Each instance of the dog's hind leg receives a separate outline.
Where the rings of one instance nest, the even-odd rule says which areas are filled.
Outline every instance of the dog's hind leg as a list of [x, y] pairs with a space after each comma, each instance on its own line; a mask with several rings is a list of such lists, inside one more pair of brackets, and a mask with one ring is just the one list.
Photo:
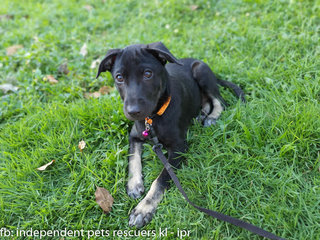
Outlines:
[[193, 77], [197, 82], [201, 90], [202, 94], [202, 109], [200, 119], [204, 126], [209, 126], [215, 124], [217, 119], [219, 118], [226, 105], [227, 105], [225, 101], [222, 97], [219, 91], [218, 85], [218, 81], [214, 74], [211, 70], [208, 65], [200, 61], [195, 60], [191, 65]]

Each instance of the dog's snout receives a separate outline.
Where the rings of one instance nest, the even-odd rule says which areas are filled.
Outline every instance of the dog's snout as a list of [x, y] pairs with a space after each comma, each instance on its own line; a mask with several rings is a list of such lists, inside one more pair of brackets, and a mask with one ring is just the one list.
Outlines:
[[134, 117], [135, 116], [139, 115], [141, 112], [141, 108], [140, 110], [139, 106], [135, 105], [128, 105], [127, 108], [127, 113], [132, 116]]

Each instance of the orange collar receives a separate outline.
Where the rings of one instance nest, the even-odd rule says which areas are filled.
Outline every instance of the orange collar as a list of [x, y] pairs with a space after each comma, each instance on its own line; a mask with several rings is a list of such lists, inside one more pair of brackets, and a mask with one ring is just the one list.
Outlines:
[[157, 113], [157, 115], [162, 116], [160, 115], [164, 115], [163, 114], [167, 108], [170, 103], [171, 99], [171, 96], [169, 96], [165, 103], [164, 103]]
[[[164, 111], [165, 112], [171, 101], [171, 96], [169, 96], [165, 103], [162, 106], [158, 111], [156, 114], [159, 116], [163, 115]], [[145, 120], [145, 122], [149, 124], [150, 125], [152, 125], [152, 118], [148, 117], [146, 117]]]

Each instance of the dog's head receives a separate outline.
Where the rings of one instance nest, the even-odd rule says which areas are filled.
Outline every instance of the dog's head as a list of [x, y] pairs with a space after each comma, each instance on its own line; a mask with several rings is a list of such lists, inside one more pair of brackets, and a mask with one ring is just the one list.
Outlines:
[[182, 65], [161, 42], [144, 45], [132, 45], [122, 49], [112, 49], [108, 51], [104, 59], [101, 61], [97, 75], [98, 78], [101, 72], [110, 71], [115, 81], [116, 86], [124, 103], [124, 112], [126, 117], [131, 120], [142, 120], [146, 117], [150, 116], [156, 109], [159, 100], [166, 90], [167, 84], [168, 74], [165, 68], [166, 61]]

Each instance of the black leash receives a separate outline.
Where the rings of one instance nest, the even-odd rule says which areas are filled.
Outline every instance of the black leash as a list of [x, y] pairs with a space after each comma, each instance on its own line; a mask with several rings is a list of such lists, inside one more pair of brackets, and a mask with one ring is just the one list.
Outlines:
[[197, 205], [190, 201], [188, 197], [182, 187], [178, 179], [165, 156], [164, 155], [162, 151], [162, 144], [159, 143], [157, 137], [156, 137], [151, 140], [153, 140], [155, 144], [153, 147], [153, 151], [155, 152], [162, 162], [165, 168], [169, 174], [171, 178], [177, 187], [189, 204], [190, 204], [197, 209], [213, 217], [226, 222], [230, 223], [234, 225], [250, 231], [256, 234], [269, 239], [280, 240], [286, 240], [271, 233], [251, 224], [243, 221], [218, 212], [197, 206]]

